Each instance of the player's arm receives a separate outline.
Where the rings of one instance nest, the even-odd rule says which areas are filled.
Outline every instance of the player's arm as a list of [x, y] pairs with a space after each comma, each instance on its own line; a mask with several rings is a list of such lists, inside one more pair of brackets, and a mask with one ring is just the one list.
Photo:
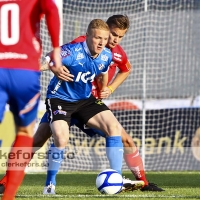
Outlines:
[[46, 71], [50, 69], [49, 66], [49, 64], [45, 59], [44, 63], [41, 63], [40, 68], [40, 70], [41, 72]]
[[49, 52], [45, 58], [45, 62], [40, 66], [40, 71], [45, 71], [50, 69], [54, 74], [57, 78], [63, 81], [69, 82], [73, 81], [74, 75], [70, 74], [70, 72], [67, 68], [67, 67], [62, 65], [62, 67], [58, 69], [55, 69], [54, 64], [55, 63], [51, 62], [51, 59], [52, 55], [51, 57], [52, 52], [50, 52], [50, 54]]
[[[60, 72], [62, 73], [57, 72], [57, 76], [56, 74], [57, 78], [59, 78], [60, 80], [67, 81], [73, 81], [74, 76], [72, 74], [71, 75], [69, 71], [66, 67], [62, 66], [64, 67], [63, 70], [65, 70]], [[50, 59], [48, 62], [45, 58], [45, 61], [42, 65], [41, 63], [40, 70], [41, 71], [45, 71], [50, 69], [51, 70], [50, 66], [49, 65]], [[86, 37], [87, 36], [83, 35], [81, 36], [80, 36], [76, 38], [72, 41], [70, 43], [72, 44], [80, 42], [84, 42], [86, 38]], [[48, 55], [50, 58], [50, 56], [52, 52], [51, 51]]]
[[107, 72], [105, 73], [104, 73], [100, 75], [96, 78], [97, 86], [98, 84], [99, 91], [103, 91], [107, 86], [108, 82], [108, 72]]
[[108, 81], [108, 73], [107, 73], [103, 75], [102, 75], [98, 77], [97, 77], [96, 81], [99, 93], [98, 91], [98, 98], [103, 99], [107, 98], [109, 93], [109, 88], [107, 87]]
[[63, 81], [70, 82], [74, 81], [73, 79], [74, 77], [66, 67], [67, 66], [61, 66], [63, 67], [59, 70], [53, 70], [55, 69], [54, 67], [50, 67], [51, 70], [58, 79]]
[[126, 72], [119, 71], [115, 77], [111, 84], [110, 83], [108, 87], [110, 90], [110, 94], [114, 92], [127, 78], [131, 72], [132, 67], [131, 66], [130, 62], [129, 61], [126, 63], [126, 67], [130, 70]]
[[42, 10], [46, 17], [46, 22], [48, 30], [50, 35], [53, 48], [52, 55], [55, 65], [54, 65], [55, 67], [54, 72], [58, 71], [58, 72], [62, 70], [62, 64], [60, 54], [61, 50], [59, 45], [60, 27], [60, 21], [58, 9], [54, 1], [52, 0], [42, 0], [44, 1], [40, 1]]
[[128, 70], [124, 71], [119, 71], [115, 77], [111, 84], [110, 84], [102, 90], [99, 93], [99, 98], [104, 99], [109, 97], [110, 95], [111, 94], [126, 80], [129, 75], [131, 71], [131, 65], [129, 61], [127, 61], [126, 66], [127, 69], [130, 69], [127, 71]]

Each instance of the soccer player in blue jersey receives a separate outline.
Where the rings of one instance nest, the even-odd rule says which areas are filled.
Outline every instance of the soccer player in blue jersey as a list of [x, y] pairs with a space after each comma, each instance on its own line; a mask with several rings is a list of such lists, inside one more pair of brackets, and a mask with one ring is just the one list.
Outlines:
[[77, 119], [90, 127], [95, 128], [104, 132], [106, 136], [106, 151], [108, 159], [109, 159], [111, 168], [121, 173], [123, 154], [123, 147], [121, 135], [122, 127], [115, 117], [106, 105], [91, 94], [92, 88], [92, 83], [95, 77], [99, 75], [103, 76], [99, 85], [101, 91], [107, 86], [108, 76], [107, 71], [112, 59], [112, 54], [110, 50], [104, 47], [106, 46], [110, 32], [107, 23], [99, 19], [93, 19], [88, 26], [85, 42], [63, 45], [61, 48], [62, 63], [70, 70], [70, 73], [74, 75], [74, 82], [65, 82], [58, 79], [55, 75], [50, 82], [47, 92], [46, 106], [48, 114], [48, 118], [54, 140], [54, 144], [50, 147], [48, 155], [49, 155], [48, 164], [49, 163], [47, 174], [46, 185], [44, 189], [44, 193], [48, 192], [50, 185], [52, 192], [54, 181], [52, 179], [57, 171], [58, 166], [60, 166], [64, 149], [68, 142], [69, 136], [69, 127], [72, 115]]

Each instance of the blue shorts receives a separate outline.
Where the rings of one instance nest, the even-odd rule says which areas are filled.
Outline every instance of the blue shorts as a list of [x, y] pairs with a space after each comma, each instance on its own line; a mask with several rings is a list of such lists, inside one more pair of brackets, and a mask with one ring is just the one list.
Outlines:
[[0, 122], [2, 122], [6, 104], [9, 104], [10, 108], [10, 110], [13, 114], [14, 116], [15, 124], [18, 126], [26, 126], [28, 125], [36, 119], [37, 115], [37, 111], [40, 98], [40, 72], [36, 72], [28, 70], [10, 69], [8, 69], [0, 68]]
[[[76, 126], [89, 136], [92, 137], [97, 134], [103, 137], [106, 137], [105, 133], [104, 133], [101, 131], [97, 129], [91, 128], [90, 128], [83, 123], [78, 120], [75, 118], [71, 118], [71, 121], [70, 126], [76, 125], [74, 126]], [[48, 114], [46, 111], [41, 119], [40, 124], [43, 123], [49, 123], [48, 120]]]

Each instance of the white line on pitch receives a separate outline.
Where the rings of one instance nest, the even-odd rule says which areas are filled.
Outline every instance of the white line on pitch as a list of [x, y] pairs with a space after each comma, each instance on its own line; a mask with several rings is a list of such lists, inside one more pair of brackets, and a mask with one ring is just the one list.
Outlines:
[[90, 198], [94, 197], [98, 197], [96, 198], [102, 197], [102, 198], [107, 196], [111, 197], [113, 196], [113, 198], [131, 198], [135, 197], [134, 198], [138, 197], [143, 198], [186, 198], [186, 199], [190, 197], [191, 198], [196, 198], [193, 196], [186, 196], [174, 195], [168, 196], [170, 195], [166, 196], [168, 195], [16, 195], [16, 197], [40, 197], [57, 198], [79, 198], [92, 197]]

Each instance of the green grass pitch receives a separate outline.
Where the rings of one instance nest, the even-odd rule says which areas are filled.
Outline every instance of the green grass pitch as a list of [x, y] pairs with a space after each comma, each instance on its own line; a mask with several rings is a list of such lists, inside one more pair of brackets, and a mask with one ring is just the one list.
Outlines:
[[[47, 196], [42, 194], [45, 181], [45, 173], [35, 174], [26, 174], [25, 178], [22, 184], [17, 193], [16, 200], [29, 200], [38, 199], [36, 200], [61, 199], [74, 200], [78, 199], [81, 200], [106, 200], [110, 199], [129, 200], [155, 200], [159, 200], [163, 199], [170, 200], [176, 200], [186, 199], [191, 200], [196, 199], [200, 199], [200, 172], [147, 172], [147, 179], [151, 182], [157, 183], [156, 184], [166, 190], [163, 192], [141, 192], [140, 190], [131, 192], [126, 192], [115, 195], [103, 195], [98, 192], [95, 186], [95, 182], [96, 176], [99, 172], [71, 172], [65, 173], [60, 172], [57, 177], [56, 195], [51, 195]], [[122, 173], [128, 178], [133, 179], [132, 173], [128, 172]], [[0, 177], [4, 176], [0, 173]]]

